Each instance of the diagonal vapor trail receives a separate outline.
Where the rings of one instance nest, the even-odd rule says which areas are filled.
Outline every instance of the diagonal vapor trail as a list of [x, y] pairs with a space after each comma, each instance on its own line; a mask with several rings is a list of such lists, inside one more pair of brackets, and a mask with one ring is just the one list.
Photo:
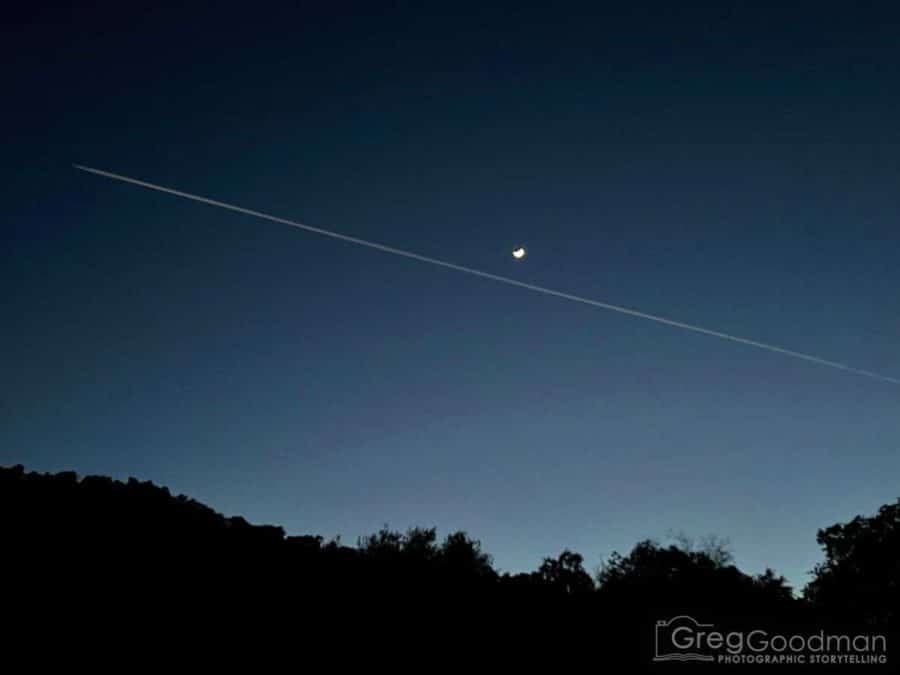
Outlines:
[[602, 302], [501, 276], [370, 241], [307, 225], [298, 222], [220, 201], [83, 165], [73, 164], [74, 169], [164, 193], [293, 227], [299, 229], [442, 267], [551, 296], [652, 321], [658, 323], [766, 350], [886, 382], [900, 384], [899, 379], [773, 345], [693, 325], [628, 308]]

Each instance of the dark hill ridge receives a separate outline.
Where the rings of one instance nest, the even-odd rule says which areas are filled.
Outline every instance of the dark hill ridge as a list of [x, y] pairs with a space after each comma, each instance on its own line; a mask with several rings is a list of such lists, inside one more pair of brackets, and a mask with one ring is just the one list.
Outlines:
[[126, 483], [102, 476], [86, 476], [80, 479], [71, 471], [54, 474], [28, 473], [19, 465], [9, 469], [0, 469], [0, 482], [4, 503], [4, 528], [24, 536], [45, 540], [53, 538], [64, 540], [83, 535], [104, 542], [113, 537], [118, 544], [150, 546], [163, 542], [195, 547], [214, 545], [250, 545], [269, 547], [280, 543], [286, 538], [282, 527], [263, 525], [251, 525], [241, 517], [226, 517], [207, 506], [183, 495], [173, 496], [167, 488], [129, 478]]
[[227, 517], [184, 495], [173, 496], [167, 488], [130, 478], [126, 483], [101, 476], [77, 477], [76, 473], [38, 474], [18, 466], [0, 469], [0, 529], [8, 592], [27, 590], [53, 602], [78, 605], [85, 596], [113, 603], [122, 611], [122, 598], [139, 598], [143, 606], [180, 604], [213, 609], [235, 621], [258, 615], [260, 603], [271, 602], [316, 616], [352, 607], [357, 611], [398, 612], [419, 625], [455, 616], [503, 625], [522, 623], [596, 642], [598, 635], [622, 653], [646, 662], [654, 623], [683, 613], [725, 626], [802, 626], [810, 630], [833, 624], [893, 628], [896, 617], [900, 551], [900, 503], [883, 507], [877, 515], [819, 531], [819, 539], [828, 556], [802, 598], [795, 598], [782, 577], [769, 570], [760, 576], [747, 575], [733, 566], [729, 552], [717, 543], [696, 551], [691, 545], [663, 546], [651, 541], [639, 542], [627, 556], [612, 554], [593, 579], [584, 569], [582, 557], [570, 550], [549, 558], [534, 573], [498, 574], [479, 542], [458, 531], [439, 541], [435, 529], [413, 528], [402, 534], [385, 528], [350, 547], [312, 535], [288, 537], [280, 526], [250, 524], [241, 517]]
[[137, 587], [160, 580], [197, 589], [224, 583], [231, 589], [266, 586], [277, 587], [281, 593], [377, 593], [421, 590], [424, 584], [457, 592], [464, 588], [484, 590], [484, 584], [498, 578], [479, 545], [462, 533], [452, 533], [438, 546], [434, 530], [419, 530], [410, 537], [386, 531], [361, 540], [360, 547], [346, 547], [318, 536], [286, 536], [282, 527], [250, 524], [242, 517], [227, 517], [184, 495], [173, 496], [167, 488], [130, 478], [126, 483], [101, 476], [78, 477], [73, 471], [54, 474], [28, 473], [21, 465], [0, 470], [0, 530], [14, 568], [33, 577], [40, 569], [44, 583], [91, 581], [102, 586], [121, 583]]

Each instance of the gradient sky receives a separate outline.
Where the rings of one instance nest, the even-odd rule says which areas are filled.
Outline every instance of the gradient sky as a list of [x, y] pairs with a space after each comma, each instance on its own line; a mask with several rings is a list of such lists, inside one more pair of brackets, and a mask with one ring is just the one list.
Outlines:
[[[7, 18], [0, 43], [5, 91], [0, 272], [0, 464], [148, 479], [234, 515], [351, 542], [384, 524], [463, 529], [482, 541], [502, 571], [527, 570], [566, 547], [582, 552], [591, 568], [612, 552], [672, 531], [728, 537], [740, 568], [755, 573], [770, 565], [798, 585], [820, 557], [815, 531], [897, 499], [900, 474], [900, 386], [513, 288], [77, 172], [72, 162], [95, 166], [526, 281], [771, 343], [900, 377], [900, 87], [900, 19], [894, 3], [775, 5], [740, 3], [553, 6], [368, 3], [333, 3], [168, 9], [147, 3], [94, 3], [86, 9], [29, 8]], [[509, 253], [521, 242], [531, 254], [520, 264]]]

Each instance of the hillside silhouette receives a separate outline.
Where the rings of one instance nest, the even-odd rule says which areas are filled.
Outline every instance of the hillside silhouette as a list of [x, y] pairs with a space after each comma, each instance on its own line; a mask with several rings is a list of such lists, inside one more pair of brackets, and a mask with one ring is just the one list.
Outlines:
[[720, 539], [697, 546], [684, 541], [670, 546], [651, 541], [638, 542], [627, 555], [613, 553], [592, 576], [579, 553], [567, 550], [548, 557], [532, 572], [512, 574], [495, 571], [490, 555], [466, 532], [451, 532], [441, 539], [434, 528], [413, 528], [401, 533], [385, 527], [349, 546], [316, 535], [288, 536], [280, 526], [250, 524], [241, 517], [225, 517], [204, 504], [159, 486], [131, 478], [126, 483], [101, 476], [78, 477], [74, 472], [39, 475], [18, 466], [0, 469], [0, 535], [7, 560], [7, 586], [63, 603], [108, 597], [138, 599], [147, 603], [192, 599], [197, 607], [214, 607], [239, 617], [249, 604], [269, 600], [303, 613], [324, 616], [338, 608], [375, 609], [385, 618], [400, 612], [411, 623], [466, 617], [469, 625], [491, 619], [530, 624], [533, 630], [583, 644], [606, 645], [632, 658], [650, 659], [653, 624], [662, 618], [688, 614], [729, 626], [748, 622], [773, 629], [788, 626], [860, 626], [888, 631], [896, 629], [900, 582], [900, 503], [884, 506], [874, 517], [859, 517], [817, 533], [826, 557], [803, 593], [797, 595], [773, 569], [756, 576], [739, 571]]

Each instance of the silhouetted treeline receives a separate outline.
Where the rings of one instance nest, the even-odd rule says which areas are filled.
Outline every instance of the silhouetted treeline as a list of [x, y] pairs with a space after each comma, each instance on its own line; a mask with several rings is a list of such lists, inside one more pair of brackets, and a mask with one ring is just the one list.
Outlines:
[[473, 621], [485, 621], [492, 616], [532, 617], [535, 626], [585, 639], [604, 639], [626, 653], [646, 655], [654, 621], [679, 614], [695, 614], [724, 625], [751, 617], [765, 625], [857, 622], [876, 627], [893, 627], [900, 607], [900, 503], [885, 506], [874, 516], [834, 525], [817, 533], [826, 558], [814, 571], [814, 578], [799, 598], [774, 570], [751, 576], [734, 567], [728, 549], [716, 541], [700, 547], [641, 541], [626, 555], [612, 554], [593, 576], [584, 566], [583, 556], [568, 550], [547, 558], [531, 573], [499, 574], [478, 541], [459, 531], [440, 538], [434, 528], [414, 528], [402, 533], [385, 528], [348, 546], [313, 535], [288, 537], [281, 527], [249, 524], [242, 517], [227, 518], [196, 501], [134, 478], [122, 482], [99, 476], [77, 477], [75, 473], [37, 474], [18, 466], [0, 469], [0, 536], [5, 559], [7, 588], [30, 588], [58, 598], [115, 596], [147, 604], [174, 597], [212, 603], [226, 611], [249, 599], [278, 601], [292, 612], [311, 615], [339, 607], [403, 609], [409, 619], [470, 614]]

